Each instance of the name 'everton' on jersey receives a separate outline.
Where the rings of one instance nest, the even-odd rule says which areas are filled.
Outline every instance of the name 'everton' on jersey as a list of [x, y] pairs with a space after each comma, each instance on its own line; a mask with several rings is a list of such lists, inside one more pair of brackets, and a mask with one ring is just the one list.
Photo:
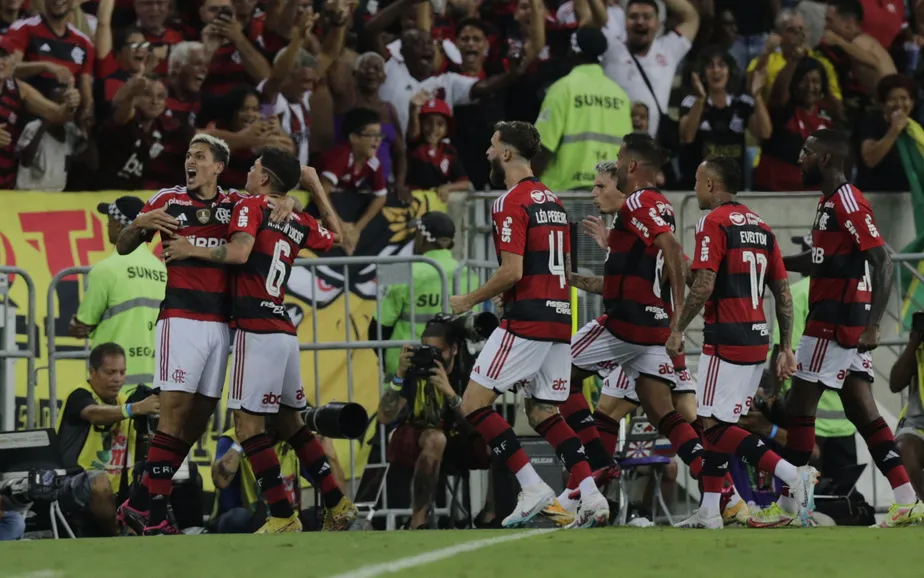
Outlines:
[[234, 270], [232, 281], [232, 327], [255, 333], [284, 333], [295, 335], [296, 329], [284, 307], [285, 286], [299, 251], [304, 248], [327, 252], [333, 244], [333, 236], [310, 215], [303, 213], [295, 214], [292, 219], [282, 223], [274, 223], [268, 219], [272, 209], [263, 202], [264, 197], [253, 197], [239, 203], [234, 207], [229, 230], [229, 236], [241, 231], [255, 238], [249, 259]]
[[569, 343], [571, 335], [570, 287], [567, 280], [565, 258], [570, 252], [570, 227], [567, 214], [561, 201], [536, 178], [531, 177], [521, 181], [494, 202], [492, 207], [493, 235], [498, 261], [501, 262], [501, 251], [523, 256], [523, 274], [521, 279], [503, 295], [504, 311], [500, 326], [513, 334], [526, 339]]
[[613, 335], [626, 342], [649, 345], [663, 345], [669, 337], [670, 318], [667, 303], [670, 299], [670, 287], [663, 275], [664, 263], [663, 253], [654, 243], [655, 238], [664, 233], [672, 233], [675, 228], [673, 205], [658, 191], [653, 189], [642, 189], [630, 194], [618, 214], [608, 238], [608, 251], [604, 269], [603, 301], [606, 312], [606, 327]]
[[786, 279], [787, 275], [778, 244], [769, 226], [744, 204], [729, 202], [713, 209], [697, 223], [693, 270], [709, 270], [717, 273], [712, 294], [705, 304], [703, 352], [732, 363], [747, 365], [765, 362], [769, 346], [769, 333], [763, 305], [764, 288], [768, 282]]
[[860, 190], [849, 184], [844, 184], [832, 194], [819, 200], [812, 236], [813, 243], [808, 318], [804, 335], [834, 340], [844, 348], [854, 348], [870, 320], [872, 291], [869, 265], [863, 252], [884, 244], [874, 219], [870, 205]]

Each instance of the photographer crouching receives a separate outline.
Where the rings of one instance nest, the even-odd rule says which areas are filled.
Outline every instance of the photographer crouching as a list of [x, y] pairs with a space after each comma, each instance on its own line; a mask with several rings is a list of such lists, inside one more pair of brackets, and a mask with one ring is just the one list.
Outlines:
[[[461, 396], [468, 381], [471, 368], [470, 357], [467, 352], [466, 321], [475, 322], [475, 318], [454, 318], [447, 315], [437, 317], [427, 324], [421, 338], [422, 346], [415, 348], [407, 345], [402, 349], [396, 374], [379, 402], [378, 420], [388, 425], [401, 418], [389, 441], [387, 456], [389, 463], [413, 470], [411, 529], [421, 529], [427, 526], [430, 505], [439, 482], [441, 463], [447, 461], [460, 471], [489, 468], [490, 450], [481, 436], [469, 426], [461, 413]], [[479, 322], [486, 321], [483, 313]]]
[[911, 333], [907, 345], [891, 369], [889, 385], [892, 393], [898, 393], [908, 387], [908, 401], [900, 416], [895, 435], [895, 442], [911, 483], [919, 498], [924, 497], [924, 388], [921, 383], [924, 378], [924, 312], [913, 313]]

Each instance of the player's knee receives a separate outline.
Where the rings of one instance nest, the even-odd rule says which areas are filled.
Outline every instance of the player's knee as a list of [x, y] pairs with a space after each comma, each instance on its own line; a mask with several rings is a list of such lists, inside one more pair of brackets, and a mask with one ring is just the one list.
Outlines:
[[421, 453], [432, 458], [441, 458], [445, 450], [447, 439], [443, 431], [436, 429], [429, 429], [422, 432], [419, 442]]
[[243, 411], [236, 410], [234, 413], [234, 421], [235, 433], [239, 441], [243, 441], [265, 432], [265, 423], [262, 416], [256, 416]]
[[91, 477], [89, 481], [91, 496], [100, 499], [113, 499], [113, 492], [108, 475], [100, 474]]
[[601, 395], [598, 405], [596, 409], [609, 417], [615, 421], [619, 421], [635, 407], [632, 403], [626, 400], [607, 395]]
[[692, 423], [697, 417], [697, 406], [695, 396], [691, 393], [687, 393], [673, 394], [672, 396], [675, 409], [687, 422]]
[[494, 394], [476, 382], [470, 381], [463, 394], [461, 409], [463, 415], [467, 416], [476, 411], [490, 405], [493, 401], [493, 394], [490, 399], [483, 394], [488, 393]]

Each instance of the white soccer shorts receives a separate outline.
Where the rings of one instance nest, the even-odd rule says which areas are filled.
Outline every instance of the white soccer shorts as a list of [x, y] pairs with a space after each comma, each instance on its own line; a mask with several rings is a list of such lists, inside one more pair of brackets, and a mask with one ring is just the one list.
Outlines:
[[[617, 367], [606, 376], [603, 379], [601, 394], [612, 397], [627, 400], [637, 404], [640, 403], [637, 394], [635, 384], [635, 380], [626, 374], [621, 367]], [[672, 393], [696, 393], [696, 381], [688, 369], [685, 369], [678, 373], [675, 369], [671, 369], [675, 376], [678, 384], [673, 388]]]
[[566, 401], [570, 392], [570, 380], [571, 358], [568, 344], [527, 339], [516, 336], [505, 329], [499, 327], [492, 333], [478, 357], [470, 379], [482, 386], [501, 394], [515, 387], [523, 388], [525, 397], [547, 402], [558, 403]]
[[215, 399], [221, 398], [228, 363], [230, 343], [228, 323], [208, 321], [201, 321], [175, 317], [159, 320], [156, 325], [155, 372], [154, 387], [167, 392], [175, 391], [201, 395]]
[[737, 423], [742, 415], [747, 415], [751, 407], [763, 373], [764, 364], [744, 365], [735, 364], [704, 353], [699, 360], [696, 395], [698, 404], [697, 415], [701, 417], [710, 417], [726, 423]]
[[227, 404], [228, 409], [238, 409], [257, 414], [277, 414], [281, 405], [298, 411], [307, 407], [301, 380], [299, 343], [296, 336], [283, 333], [254, 333], [238, 330], [234, 338], [230, 388]]
[[864, 374], [872, 382], [874, 378], [872, 363], [872, 357], [870, 352], [860, 353], [854, 348], [848, 349], [839, 345], [836, 341], [802, 335], [796, 353], [797, 370], [794, 376], [808, 382], [819, 383], [830, 389], [839, 390], [843, 387], [843, 383], [849, 373], [854, 372]]

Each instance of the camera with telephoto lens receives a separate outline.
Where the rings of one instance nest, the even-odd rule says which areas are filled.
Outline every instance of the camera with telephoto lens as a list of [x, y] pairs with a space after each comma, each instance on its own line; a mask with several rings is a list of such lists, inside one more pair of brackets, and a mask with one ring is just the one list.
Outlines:
[[56, 499], [58, 490], [61, 484], [61, 478], [54, 470], [46, 469], [31, 469], [25, 478], [8, 479], [0, 482], [0, 496], [7, 500], [12, 509], [24, 509], [33, 503], [50, 503]]
[[480, 313], [470, 313], [458, 316], [447, 316], [442, 320], [455, 326], [464, 331], [465, 339], [470, 342], [478, 342], [487, 340], [499, 324], [499, 320], [495, 314], [491, 312], [482, 312]]
[[309, 406], [301, 413], [307, 428], [325, 437], [340, 439], [361, 439], [365, 433], [369, 422], [368, 414], [363, 406], [357, 403], [331, 402], [325, 405], [318, 407]]
[[911, 329], [915, 332], [920, 336], [924, 337], [924, 311], [918, 311], [913, 314], [912, 319]]

